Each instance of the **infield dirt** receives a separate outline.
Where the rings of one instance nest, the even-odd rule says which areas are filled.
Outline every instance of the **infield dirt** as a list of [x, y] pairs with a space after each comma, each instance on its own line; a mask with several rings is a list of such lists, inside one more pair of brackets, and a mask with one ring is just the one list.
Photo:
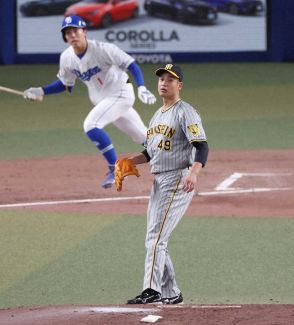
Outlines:
[[[107, 190], [102, 189], [99, 184], [105, 176], [106, 168], [100, 156], [80, 156], [11, 160], [0, 160], [0, 207], [12, 207], [16, 204], [15, 208], [45, 211], [90, 212], [124, 214], [146, 214], [149, 193], [152, 183], [152, 177], [147, 164], [138, 166], [141, 178], [129, 177], [123, 182], [123, 191], [118, 193], [114, 188]], [[211, 151], [207, 166], [203, 170], [199, 178], [199, 189], [186, 214], [190, 216], [238, 216], [261, 217], [293, 217], [294, 177], [294, 150], [240, 151]], [[140, 311], [135, 311], [124, 305], [116, 306], [47, 306], [25, 307], [0, 310], [0, 325], [25, 325], [112, 324], [139, 324], [141, 319], [148, 314], [153, 314], [163, 316], [157, 323], [166, 324], [228, 325], [232, 324], [247, 325], [291, 325], [294, 319], [294, 305], [251, 305], [229, 306], [223, 305], [207, 306], [186, 304], [171, 307], [150, 305], [141, 307]], [[73, 203], [79, 199], [84, 203]], [[231, 178], [236, 172], [239, 177]], [[89, 200], [98, 200], [90, 203]], [[219, 189], [220, 184], [224, 185]]]

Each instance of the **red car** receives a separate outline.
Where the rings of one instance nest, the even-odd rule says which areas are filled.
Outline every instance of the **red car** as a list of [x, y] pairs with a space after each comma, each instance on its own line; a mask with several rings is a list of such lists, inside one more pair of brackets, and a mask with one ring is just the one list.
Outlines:
[[137, 0], [84, 0], [68, 7], [65, 12], [64, 16], [77, 15], [83, 18], [86, 22], [88, 27], [100, 27], [104, 28], [109, 27], [112, 23], [129, 19], [134, 18], [138, 16], [139, 8]]

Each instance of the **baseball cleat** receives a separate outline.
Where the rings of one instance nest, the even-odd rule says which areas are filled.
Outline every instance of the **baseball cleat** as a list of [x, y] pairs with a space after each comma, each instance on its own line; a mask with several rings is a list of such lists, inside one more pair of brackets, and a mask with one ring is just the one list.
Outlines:
[[102, 182], [101, 186], [106, 189], [109, 188], [113, 187], [112, 186], [115, 182], [115, 180], [114, 171], [109, 171], [106, 175], [106, 179]]
[[162, 303], [162, 298], [160, 293], [152, 289], [149, 288], [145, 290], [139, 295], [134, 298], [127, 301], [127, 304], [140, 304], [157, 303]]
[[178, 293], [180, 294], [174, 297], [168, 298], [162, 298], [162, 303], [165, 304], [179, 304], [183, 303], [183, 298], [182, 293]]

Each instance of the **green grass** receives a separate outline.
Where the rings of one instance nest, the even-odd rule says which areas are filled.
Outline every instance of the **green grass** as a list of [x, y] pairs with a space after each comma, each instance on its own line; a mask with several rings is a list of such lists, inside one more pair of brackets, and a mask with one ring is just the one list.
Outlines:
[[[144, 261], [145, 216], [119, 216], [95, 214], [64, 214], [0, 209], [0, 307], [41, 304], [119, 304], [141, 291]], [[171, 238], [169, 250], [173, 259], [178, 281], [187, 303], [294, 303], [294, 288], [292, 279], [294, 218], [247, 218], [203, 217], [184, 219]], [[293, 148], [294, 138], [294, 80], [294, 64], [287, 63], [237, 64], [182, 64], [186, 81], [181, 97], [196, 106], [200, 112], [206, 129], [211, 149], [242, 149]], [[36, 157], [89, 154], [97, 152], [82, 131], [83, 121], [92, 106], [88, 98], [86, 88], [78, 82], [73, 93], [46, 97], [43, 103], [25, 102], [21, 97], [0, 93], [0, 160]], [[57, 65], [13, 65], [0, 67], [0, 77], [2, 86], [20, 89], [47, 84], [56, 79]], [[112, 126], [106, 127], [119, 153], [142, 150], [126, 136]], [[146, 124], [161, 103], [160, 98], [156, 106], [147, 106], [136, 100], [135, 106]], [[143, 70], [148, 88], [156, 93], [156, 79], [153, 71], [159, 66], [143, 65]]]
[[[182, 64], [185, 75], [185, 84], [182, 94], [182, 98], [191, 103], [200, 111], [208, 136], [210, 148], [215, 149], [239, 149], [293, 148], [294, 138], [294, 112], [293, 108], [294, 96], [294, 64], [288, 63], [244, 63], [240, 64]], [[0, 111], [1, 115], [0, 126], [0, 159], [12, 159], [20, 157], [49, 156], [56, 156], [70, 154], [85, 154], [97, 152], [84, 134], [82, 129], [83, 121], [92, 106], [88, 98], [86, 87], [78, 81], [72, 94], [61, 94], [45, 97], [44, 103], [37, 103], [25, 101], [20, 97], [0, 92]], [[56, 79], [58, 65], [13, 65], [0, 67], [0, 77], [4, 86], [20, 89], [47, 84]], [[118, 152], [140, 151], [140, 147], [132, 142], [129, 137], [123, 134], [112, 125], [106, 128], [116, 146]], [[150, 118], [162, 102], [158, 97], [158, 103], [153, 106], [144, 105], [137, 99], [134, 105], [147, 125]], [[159, 66], [149, 65], [142, 65], [147, 85], [156, 95], [157, 81], [154, 75], [154, 70]]]
[[[64, 304], [121, 304], [141, 290], [145, 252], [144, 244], [145, 232], [145, 217], [139, 216], [122, 217], [109, 215], [77, 214], [66, 215], [32, 212], [2, 211], [0, 213], [1, 229], [0, 243], [1, 247], [0, 296], [0, 307], [29, 305]], [[178, 283], [184, 294], [186, 303], [210, 303], [214, 304], [237, 303], [294, 303], [294, 285], [292, 279], [293, 260], [292, 255], [294, 244], [293, 240], [294, 220], [290, 218], [249, 218], [207, 217], [191, 218], [185, 217], [180, 224], [170, 240], [169, 251], [174, 262]]]

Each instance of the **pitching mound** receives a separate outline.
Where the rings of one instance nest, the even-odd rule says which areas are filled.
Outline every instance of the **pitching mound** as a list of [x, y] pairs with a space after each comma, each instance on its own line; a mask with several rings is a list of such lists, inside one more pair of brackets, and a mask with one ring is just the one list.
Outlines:
[[27, 308], [8, 309], [0, 311], [0, 324], [11, 325], [51, 325], [55, 324], [62, 325], [106, 325], [131, 325], [148, 323], [143, 319], [149, 315], [155, 316], [148, 319], [162, 325], [231, 325], [235, 324], [242, 325], [247, 325], [292, 324], [294, 315], [294, 309], [293, 305], [185, 305], [165, 306], [161, 305], [133, 306], [120, 305], [114, 306], [52, 306]]

